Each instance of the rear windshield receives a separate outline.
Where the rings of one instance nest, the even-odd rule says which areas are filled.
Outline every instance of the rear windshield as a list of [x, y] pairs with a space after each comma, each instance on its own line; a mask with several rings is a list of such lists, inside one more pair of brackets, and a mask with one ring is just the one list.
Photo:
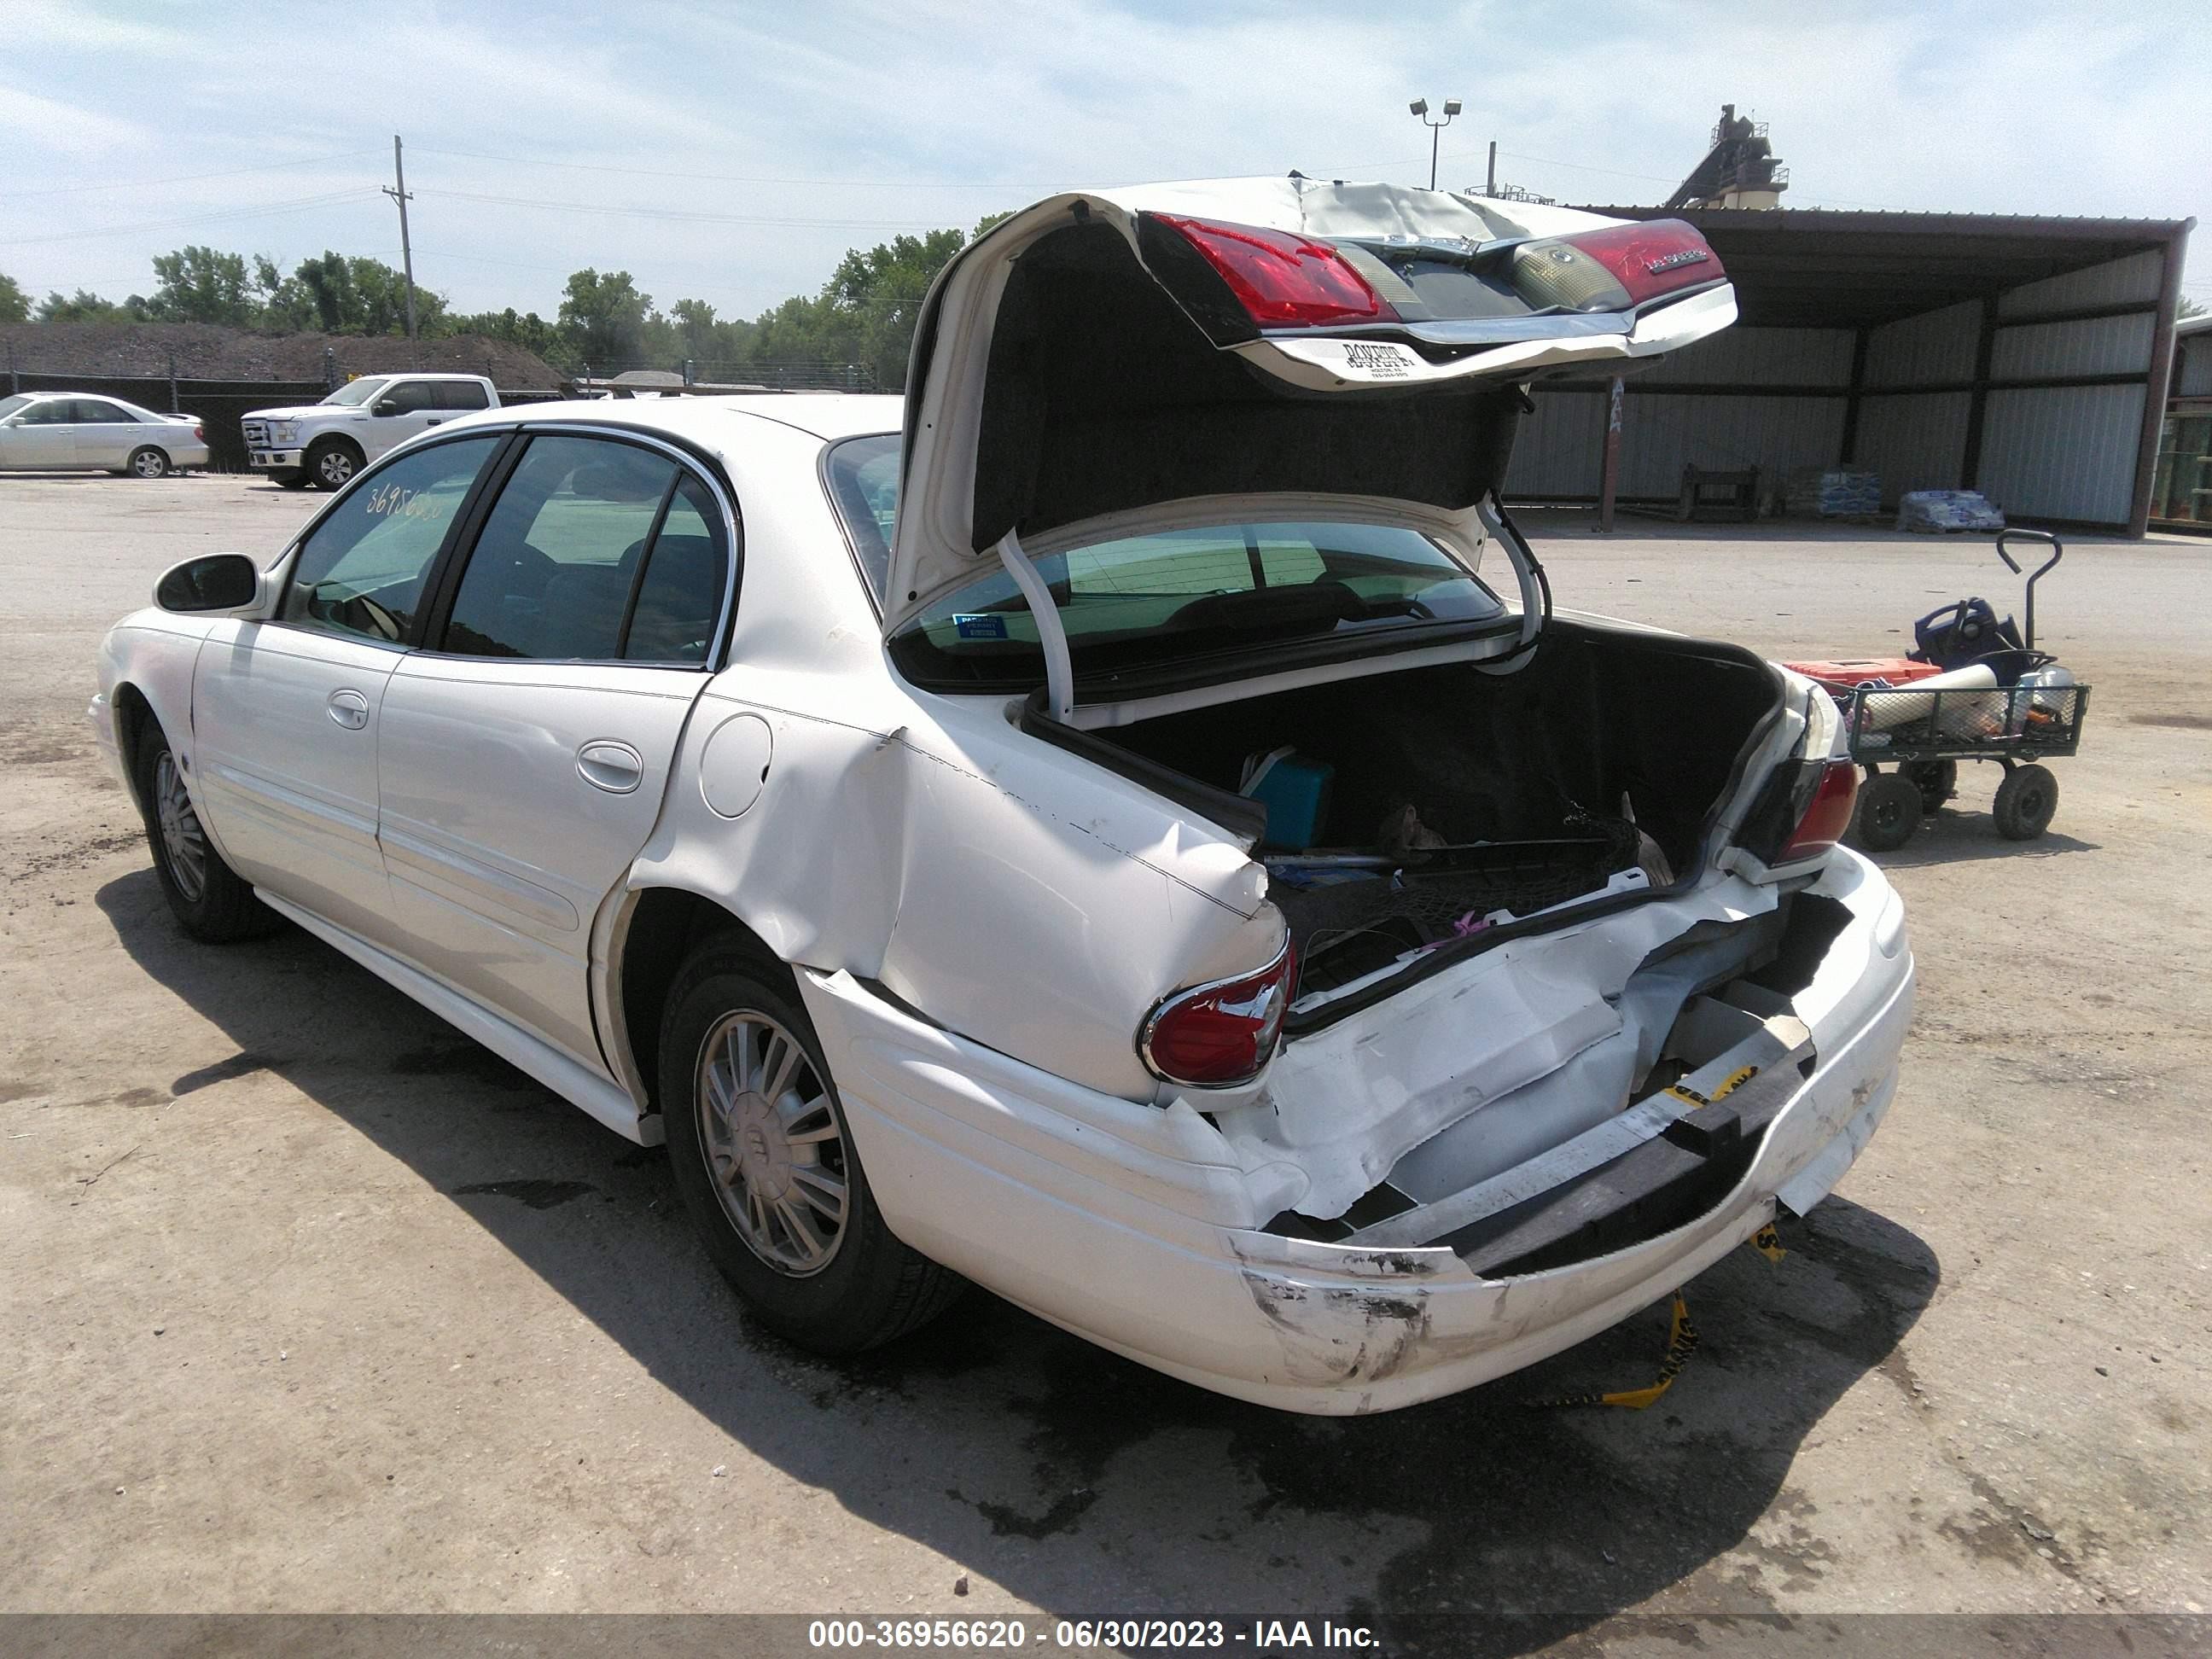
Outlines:
[[[1077, 674], [1086, 678], [1188, 665], [1283, 644], [1457, 631], [1506, 616], [1501, 600], [1425, 535], [1400, 526], [1283, 519], [1188, 528], [1100, 542], [1039, 557], [1035, 562], [1060, 610]], [[1036, 621], [1010, 576], [995, 564], [903, 626], [889, 641], [894, 663], [910, 681], [945, 687], [1027, 689], [1045, 675]], [[897, 503], [899, 438], [888, 436], [848, 441], [830, 452], [830, 491], [861, 567], [880, 605]]]

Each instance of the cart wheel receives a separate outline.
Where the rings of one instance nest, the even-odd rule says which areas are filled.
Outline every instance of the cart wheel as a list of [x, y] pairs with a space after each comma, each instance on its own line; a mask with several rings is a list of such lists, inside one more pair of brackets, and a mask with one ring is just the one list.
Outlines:
[[1912, 780], [1899, 773], [1879, 774], [1867, 780], [1859, 789], [1850, 838], [1854, 844], [1868, 852], [1886, 852], [1905, 846], [1923, 818], [1922, 790]]
[[1996, 829], [2003, 837], [2026, 842], [2043, 836], [2054, 815], [2059, 794], [2055, 775], [2040, 764], [2026, 764], [2011, 769], [1996, 791], [1992, 811]]
[[1956, 794], [1958, 770], [1955, 760], [1907, 762], [1900, 769], [1919, 791], [1924, 812], [1934, 813]]

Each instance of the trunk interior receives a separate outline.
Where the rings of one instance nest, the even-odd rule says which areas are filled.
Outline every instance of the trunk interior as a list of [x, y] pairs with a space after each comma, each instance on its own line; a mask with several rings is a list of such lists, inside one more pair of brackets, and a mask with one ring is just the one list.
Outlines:
[[1269, 866], [1271, 897], [1286, 915], [1300, 957], [1302, 1000], [1376, 973], [1410, 952], [1606, 890], [1663, 886], [1695, 873], [1711, 815], [1729, 793], [1746, 747], [1780, 698], [1780, 681], [1756, 656], [1731, 646], [1554, 621], [1522, 669], [1502, 676], [1458, 664], [1313, 686], [1084, 734], [1086, 750], [1100, 744], [1158, 779], [1158, 769], [1267, 805], [1268, 826], [1254, 854]]

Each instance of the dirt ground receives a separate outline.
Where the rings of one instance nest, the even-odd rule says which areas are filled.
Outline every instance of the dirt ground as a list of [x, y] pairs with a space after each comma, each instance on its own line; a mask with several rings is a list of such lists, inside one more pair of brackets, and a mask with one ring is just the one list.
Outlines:
[[[0, 478], [0, 1229], [9, 1267], [0, 1287], [0, 1610], [725, 1611], [1355, 1615], [1387, 1634], [1424, 1613], [1542, 1613], [1547, 1640], [1617, 1613], [2200, 1613], [2212, 1601], [2211, 1204], [2206, 1146], [2212, 818], [2212, 543], [2079, 541], [2040, 593], [2044, 641], [2095, 688], [2084, 753], [2063, 763], [2057, 825], [2032, 845], [1998, 840], [1986, 817], [1995, 768], [1967, 768], [1960, 799], [1887, 865], [1910, 903], [1922, 997], [1896, 1108], [1835, 1199], [1786, 1232], [1782, 1263], [1744, 1249], [1688, 1287], [1705, 1346], [1651, 1412], [1531, 1410], [1529, 1396], [1650, 1381], [1665, 1337], [1662, 1309], [1521, 1376], [1435, 1405], [1367, 1421], [1303, 1420], [1218, 1399], [1108, 1356], [980, 1294], [921, 1337], [850, 1367], [815, 1363], [750, 1328], [689, 1237], [659, 1155], [627, 1146], [322, 945], [295, 933], [220, 951], [189, 945], [170, 923], [127, 798], [100, 772], [84, 714], [99, 634], [187, 553], [275, 550], [313, 502], [245, 479]], [[1821, 530], [1695, 532], [1634, 520], [1608, 539], [1573, 514], [1528, 516], [1562, 605], [1627, 615], [1799, 656], [1899, 649], [1911, 617], [1962, 592], [2017, 594], [1984, 541]]]

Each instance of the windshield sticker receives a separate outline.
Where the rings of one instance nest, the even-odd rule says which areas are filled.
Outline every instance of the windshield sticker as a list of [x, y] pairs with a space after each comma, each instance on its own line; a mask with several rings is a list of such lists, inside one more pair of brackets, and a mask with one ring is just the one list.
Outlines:
[[1346, 364], [1348, 370], [1359, 372], [1375, 379], [1403, 378], [1409, 374], [1413, 366], [1411, 359], [1402, 349], [1394, 344], [1353, 341], [1345, 345]]
[[991, 639], [1004, 640], [1008, 637], [1006, 618], [1000, 614], [957, 614], [952, 617], [957, 636], [963, 639]]

